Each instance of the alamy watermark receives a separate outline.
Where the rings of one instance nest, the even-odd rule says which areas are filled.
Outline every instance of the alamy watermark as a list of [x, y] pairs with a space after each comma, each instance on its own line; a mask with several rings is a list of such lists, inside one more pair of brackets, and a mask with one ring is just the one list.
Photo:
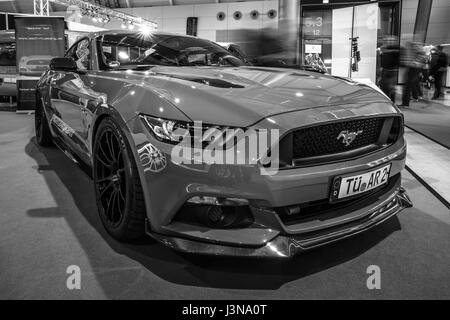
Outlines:
[[366, 272], [369, 276], [366, 281], [366, 285], [369, 290], [372, 290], [377, 289], [377, 290], [381, 289], [381, 270], [379, 266], [375, 265], [370, 265], [369, 267], [368, 265]]
[[178, 142], [172, 150], [171, 155], [172, 162], [176, 164], [216, 164], [239, 165], [260, 165], [262, 175], [271, 175], [276, 173], [279, 167], [279, 139], [280, 135], [278, 129], [253, 129], [231, 128], [221, 129], [217, 127], [204, 127], [201, 121], [195, 121], [192, 130], [181, 128], [174, 130], [172, 136], [178, 139]]
[[67, 267], [66, 272], [69, 275], [66, 281], [66, 287], [70, 290], [80, 290], [81, 288], [81, 270], [79, 266], [75, 265], [71, 265]]

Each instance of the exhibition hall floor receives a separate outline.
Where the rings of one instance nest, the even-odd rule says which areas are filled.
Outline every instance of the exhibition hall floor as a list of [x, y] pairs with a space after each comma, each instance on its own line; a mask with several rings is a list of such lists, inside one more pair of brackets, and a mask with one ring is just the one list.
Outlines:
[[[347, 240], [300, 255], [291, 260], [276, 261], [189, 256], [179, 254], [148, 239], [130, 244], [119, 243], [108, 236], [101, 225], [96, 209], [92, 181], [57, 148], [41, 149], [34, 141], [34, 115], [0, 112], [0, 299], [52, 298], [57, 299], [175, 299], [284, 299], [349, 298], [450, 299], [450, 210], [444, 204], [447, 197], [448, 170], [443, 176], [427, 169], [419, 160], [426, 153], [432, 164], [435, 151], [441, 168], [447, 166], [446, 151], [432, 145], [433, 142], [411, 131], [406, 133], [410, 148], [407, 164], [414, 173], [404, 170], [403, 183], [415, 205], [370, 231]], [[81, 268], [81, 290], [70, 290], [66, 287], [67, 267], [75, 264]], [[381, 273], [381, 290], [369, 290], [366, 285], [367, 268], [372, 265], [380, 266]], [[420, 144], [426, 144], [430, 149], [422, 150]]]
[[446, 94], [445, 99], [433, 100], [422, 100], [419, 102], [411, 102], [409, 108], [402, 108], [405, 118], [406, 125], [413, 129], [442, 144], [450, 148], [450, 94]]

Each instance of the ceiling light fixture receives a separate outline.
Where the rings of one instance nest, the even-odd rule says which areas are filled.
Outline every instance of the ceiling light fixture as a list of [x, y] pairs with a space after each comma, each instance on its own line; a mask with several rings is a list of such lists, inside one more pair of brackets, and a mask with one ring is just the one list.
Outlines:
[[127, 28], [131, 30], [136, 26], [145, 26], [146, 30], [152, 31], [157, 29], [157, 25], [155, 22], [146, 20], [123, 12], [118, 11], [96, 4], [89, 2], [85, 0], [47, 0], [50, 2], [55, 3], [60, 5], [71, 6], [76, 6], [80, 8], [80, 13], [84, 16], [90, 17], [94, 22], [107, 23], [114, 19], [121, 21], [123, 21], [122, 28]]

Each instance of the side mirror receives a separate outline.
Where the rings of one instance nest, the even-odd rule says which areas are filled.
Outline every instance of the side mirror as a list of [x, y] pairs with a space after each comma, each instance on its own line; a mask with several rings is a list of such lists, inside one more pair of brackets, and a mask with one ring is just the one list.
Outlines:
[[50, 66], [50, 70], [59, 71], [71, 71], [75, 72], [79, 70], [76, 63], [73, 58], [68, 57], [64, 57], [62, 58], [53, 58], [50, 63], [49, 68]]

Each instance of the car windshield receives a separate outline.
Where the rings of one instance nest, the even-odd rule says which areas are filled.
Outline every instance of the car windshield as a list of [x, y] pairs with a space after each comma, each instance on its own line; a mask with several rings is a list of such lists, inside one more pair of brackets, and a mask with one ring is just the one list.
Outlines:
[[216, 44], [209, 41], [192, 37], [172, 35], [146, 35], [138, 33], [131, 33], [129, 34], [110, 34], [104, 35], [98, 38], [98, 44], [101, 57], [100, 57], [106, 66], [111, 66], [113, 63], [120, 62], [120, 68], [136, 68], [151, 65], [178, 66], [241, 66], [245, 63], [223, 48]]

